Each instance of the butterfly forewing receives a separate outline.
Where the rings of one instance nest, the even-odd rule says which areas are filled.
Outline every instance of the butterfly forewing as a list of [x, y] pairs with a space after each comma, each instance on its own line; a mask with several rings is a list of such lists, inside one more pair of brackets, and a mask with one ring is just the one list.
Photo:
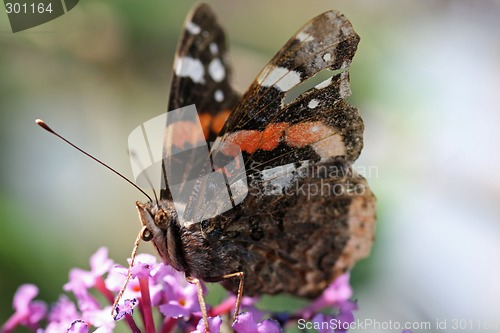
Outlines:
[[174, 67], [169, 100], [169, 110], [174, 110], [181, 107], [194, 104], [198, 110], [202, 125], [207, 135], [207, 141], [213, 141], [223, 125], [227, 117], [239, 101], [239, 94], [232, 88], [230, 83], [232, 70], [228, 59], [226, 41], [224, 32], [211, 9], [207, 4], [200, 4], [191, 12], [186, 21], [178, 46], [174, 63]]
[[[169, 110], [171, 111], [194, 104], [198, 112], [198, 117], [189, 120], [182, 116], [181, 124], [170, 116], [167, 126], [165, 148], [168, 158], [164, 158], [161, 194], [162, 199], [173, 199], [166, 173], [169, 170], [182, 170], [182, 181], [199, 178], [211, 171], [209, 157], [200, 155], [200, 150], [189, 150], [195, 146], [200, 146], [200, 136], [195, 134], [200, 125], [205, 136], [203, 143], [213, 141], [239, 100], [239, 94], [230, 86], [231, 74], [232, 70], [229, 63], [224, 32], [211, 9], [207, 4], [200, 4], [191, 11], [184, 24], [184, 28], [179, 41], [174, 62], [169, 101]], [[177, 145], [185, 151], [181, 154], [176, 156], [169, 155], [171, 145]], [[186, 196], [190, 193], [187, 188], [182, 196]]]
[[[360, 39], [354, 31], [349, 21], [342, 15], [332, 10], [314, 18], [295, 34], [262, 70], [227, 121], [219, 139], [218, 149], [224, 151], [223, 142], [237, 143], [244, 153], [247, 168], [251, 165], [255, 168], [273, 167], [305, 160], [323, 160], [335, 157], [339, 157], [349, 164], [357, 158], [362, 148], [363, 123], [357, 109], [349, 105], [346, 100], [350, 94], [348, 70]], [[325, 70], [330, 70], [332, 74], [326, 79], [316, 84], [290, 101], [285, 101], [287, 94]]]

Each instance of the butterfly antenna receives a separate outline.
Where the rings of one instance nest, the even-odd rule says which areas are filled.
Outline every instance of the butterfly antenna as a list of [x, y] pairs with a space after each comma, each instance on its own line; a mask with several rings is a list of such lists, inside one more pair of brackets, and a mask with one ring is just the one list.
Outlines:
[[[131, 158], [132, 156], [134, 161], [141, 170], [146, 170], [140, 161], [140, 160], [137, 156], [134, 151], [130, 150], [129, 151]], [[156, 203], [159, 207], [159, 202], [158, 197], [151, 180], [148, 176], [149, 175], [145, 174], [145, 177], [148, 184], [151, 188], [153, 192], [156, 202]]]
[[152, 189], [156, 202], [156, 203], [159, 207], [159, 204], [160, 206], [157, 194], [155, 190], [154, 189], [153, 187]]
[[[149, 201], [153, 201], [151, 197], [147, 193], [134, 183], [122, 174], [111, 167], [105, 163], [88, 153], [71, 142], [50, 128], [44, 121], [40, 119], [36, 119], [35, 123], [47, 131], [53, 134], [71, 146], [92, 159], [105, 167], [126, 181], [138, 190], [147, 197]], [[155, 196], [156, 198], [156, 193]]]

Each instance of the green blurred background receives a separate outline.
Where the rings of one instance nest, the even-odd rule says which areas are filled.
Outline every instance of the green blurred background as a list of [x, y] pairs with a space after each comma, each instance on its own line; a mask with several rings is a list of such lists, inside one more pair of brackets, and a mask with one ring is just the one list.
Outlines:
[[[237, 87], [243, 91], [275, 52], [309, 19], [331, 8], [345, 13], [362, 39], [351, 69], [352, 103], [360, 108], [366, 124], [365, 147], [358, 165], [372, 171], [366, 175], [378, 198], [378, 238], [371, 257], [353, 271], [353, 283], [360, 308], [356, 318], [406, 322], [448, 320], [446, 332], [456, 332], [451, 325], [452, 319], [470, 319], [480, 323], [497, 320], [500, 303], [500, 153], [500, 11], [500, 1], [397, 1], [379, 0], [245, 1], [222, 0], [210, 1], [228, 33]], [[124, 265], [140, 226], [133, 202], [144, 199], [136, 190], [103, 168], [34, 125], [34, 119], [40, 118], [82, 147], [131, 177], [126, 138], [133, 127], [165, 111], [172, 61], [182, 23], [194, 1], [108, 1], [86, 0], [58, 19], [29, 30], [13, 34], [2, 6], [0, 13], [0, 238], [0, 323], [11, 314], [12, 295], [21, 283], [34, 283], [40, 287], [40, 299], [53, 303], [58, 297], [72, 267], [88, 268], [88, 257], [101, 246], [108, 246], [111, 258]], [[150, 245], [143, 244], [140, 251], [156, 253]], [[463, 332], [484, 331], [475, 326]]]

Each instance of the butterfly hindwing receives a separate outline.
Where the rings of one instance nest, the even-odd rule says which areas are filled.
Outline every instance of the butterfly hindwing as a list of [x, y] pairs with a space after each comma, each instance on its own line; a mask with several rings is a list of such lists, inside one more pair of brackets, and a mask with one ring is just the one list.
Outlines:
[[[217, 248], [225, 248], [239, 255], [230, 255], [225, 267], [226, 272], [244, 271], [245, 276], [245, 294], [252, 296], [264, 293], [275, 294], [284, 292], [298, 296], [313, 298], [318, 296], [334, 278], [351, 269], [357, 261], [368, 256], [374, 240], [375, 218], [375, 199], [364, 178], [350, 172], [343, 175], [322, 178], [326, 174], [313, 174], [316, 170], [311, 169], [307, 177], [299, 177], [285, 190], [269, 194], [259, 193], [256, 186], [241, 205], [235, 208], [234, 212], [210, 221], [204, 231], [209, 239], [221, 233], [228, 236], [217, 240]], [[238, 281], [228, 280], [222, 282], [226, 288], [234, 292], [238, 291]], [[335, 167], [323, 166], [324, 170], [336, 171]]]

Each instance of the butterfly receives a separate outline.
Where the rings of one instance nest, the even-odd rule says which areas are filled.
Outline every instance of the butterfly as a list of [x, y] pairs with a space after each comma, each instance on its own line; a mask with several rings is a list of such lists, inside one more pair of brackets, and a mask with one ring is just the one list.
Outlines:
[[[143, 226], [142, 239], [153, 243], [162, 259], [177, 270], [185, 272], [188, 280], [199, 285], [200, 281], [221, 282], [224, 287], [238, 296], [285, 293], [310, 298], [319, 296], [334, 278], [351, 269], [357, 261], [369, 254], [374, 240], [375, 216], [375, 198], [365, 179], [356, 173], [352, 166], [362, 150], [364, 124], [357, 109], [349, 104], [349, 68], [360, 39], [345, 16], [335, 11], [328, 11], [314, 18], [305, 25], [284, 45], [264, 68], [242, 96], [231, 85], [232, 71], [224, 32], [208, 4], [200, 4], [188, 16], [176, 52], [168, 108], [175, 111], [195, 104], [205, 142], [210, 148], [211, 163], [202, 162], [199, 168], [193, 158], [191, 163], [171, 159], [163, 161], [161, 198], [137, 206]], [[227, 190], [233, 196], [231, 209], [220, 208], [210, 177], [199, 177], [204, 172], [219, 172], [227, 181]], [[168, 170], [181, 170], [181, 178], [193, 180], [194, 187], [176, 189], [184, 195], [183, 209], [179, 209]], [[195, 148], [187, 130], [176, 131], [175, 120], [167, 124], [166, 141]], [[231, 170], [224, 166], [227, 161], [236, 161]], [[218, 213], [206, 218], [205, 211]]]
[[[310, 20], [284, 45], [264, 68], [242, 96], [231, 85], [231, 70], [225, 34], [208, 4], [200, 4], [188, 15], [176, 54], [167, 115], [160, 118], [159, 140], [149, 144], [160, 148], [160, 196], [154, 200], [136, 184], [112, 168], [81, 149], [54, 131], [38, 118], [36, 123], [123, 178], [149, 198], [149, 203], [135, 203], [143, 226], [134, 247], [131, 266], [140, 240], [152, 242], [165, 263], [185, 273], [188, 281], [196, 284], [205, 326], [209, 327], [201, 282], [221, 282], [226, 289], [238, 295], [234, 315], [238, 314], [242, 295], [251, 296], [284, 293], [310, 298], [318, 297], [333, 279], [352, 268], [357, 261], [369, 255], [374, 240], [376, 200], [365, 179], [357, 174], [353, 166], [363, 147], [363, 122], [357, 109], [349, 104], [349, 68], [357, 48], [359, 37], [345, 16], [335, 11], [328, 11]], [[125, 289], [124, 285], [112, 307], [118, 312], [117, 304]], [[147, 126], [138, 128], [141, 134], [151, 127], [150, 121]], [[146, 180], [152, 185], [154, 176], [146, 175]], [[130, 267], [127, 280], [131, 278]]]

